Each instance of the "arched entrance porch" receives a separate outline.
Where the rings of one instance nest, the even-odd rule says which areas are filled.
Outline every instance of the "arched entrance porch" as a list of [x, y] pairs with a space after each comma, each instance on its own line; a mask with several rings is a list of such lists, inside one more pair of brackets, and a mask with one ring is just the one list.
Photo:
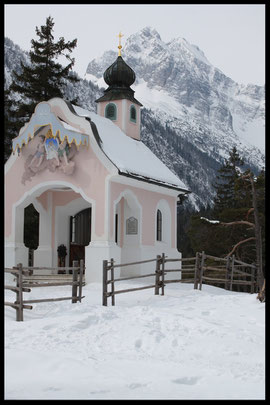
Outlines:
[[[83, 215], [83, 234], [79, 240], [72, 241], [78, 245], [86, 242], [85, 236], [87, 233], [88, 245], [91, 239], [92, 223], [93, 225], [92, 215], [95, 204], [84, 196], [81, 191], [68, 182], [49, 182], [40, 184], [29, 191], [12, 207], [12, 234], [10, 235], [6, 253], [8, 257], [6, 261], [9, 267], [21, 262], [24, 266], [28, 266], [28, 249], [24, 243], [24, 209], [32, 203], [39, 214], [39, 243], [38, 247], [34, 252], [34, 257], [33, 262], [34, 266], [55, 267], [59, 266], [58, 254], [57, 250], [60, 244], [66, 246], [67, 250], [67, 255], [65, 259], [65, 266], [69, 266], [70, 261], [72, 254], [71, 244], [72, 240], [71, 218], [81, 218], [80, 212], [87, 212], [88, 216]], [[77, 226], [76, 235], [81, 235], [82, 220]]]

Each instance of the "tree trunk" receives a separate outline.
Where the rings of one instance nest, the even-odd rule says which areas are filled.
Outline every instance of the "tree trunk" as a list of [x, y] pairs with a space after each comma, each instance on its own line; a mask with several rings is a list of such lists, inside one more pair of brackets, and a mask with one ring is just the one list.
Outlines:
[[258, 211], [257, 204], [256, 192], [253, 177], [252, 173], [251, 175], [250, 173], [249, 178], [251, 183], [252, 191], [252, 197], [254, 212], [255, 230], [256, 252], [256, 260], [258, 275], [258, 285], [260, 292], [262, 289], [264, 284], [264, 276], [262, 268], [262, 256], [261, 235], [261, 227], [260, 227]]
[[265, 302], [265, 278], [263, 284], [263, 285], [258, 294], [257, 299], [258, 299], [262, 302]]

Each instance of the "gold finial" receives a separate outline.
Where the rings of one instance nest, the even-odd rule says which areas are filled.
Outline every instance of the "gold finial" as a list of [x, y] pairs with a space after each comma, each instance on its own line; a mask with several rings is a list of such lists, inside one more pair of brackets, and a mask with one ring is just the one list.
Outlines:
[[125, 36], [122, 34], [121, 35], [121, 30], [118, 36], [119, 38], [119, 43], [118, 47], [119, 51], [118, 52], [118, 56], [121, 56], [121, 48], [122, 50], [121, 42], [121, 37]]

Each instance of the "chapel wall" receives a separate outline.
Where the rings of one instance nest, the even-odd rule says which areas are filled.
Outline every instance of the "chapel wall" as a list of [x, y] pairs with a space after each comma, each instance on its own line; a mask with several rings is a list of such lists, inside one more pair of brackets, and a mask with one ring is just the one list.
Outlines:
[[[118, 183], [112, 181], [110, 191], [111, 195], [110, 208], [110, 236], [113, 240], [114, 228], [114, 216], [115, 206], [126, 193], [131, 192], [135, 197], [141, 207], [141, 216], [140, 220], [141, 224], [141, 244], [147, 246], [156, 246], [156, 213], [160, 202], [164, 200], [167, 204], [170, 212], [169, 222], [170, 232], [169, 244], [171, 248], [176, 248], [176, 197], [171, 196], [157, 192], [147, 190], [136, 187]], [[122, 232], [125, 225], [121, 225]]]

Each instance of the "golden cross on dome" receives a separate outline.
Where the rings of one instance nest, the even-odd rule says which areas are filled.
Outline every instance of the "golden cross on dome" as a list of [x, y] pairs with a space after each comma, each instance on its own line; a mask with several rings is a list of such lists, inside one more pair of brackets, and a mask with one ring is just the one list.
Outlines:
[[121, 38], [125, 35], [121, 34], [121, 30], [118, 36], [119, 38], [119, 43], [118, 47], [119, 51], [118, 52], [118, 56], [121, 56], [121, 50], [122, 46], [121, 45]]

